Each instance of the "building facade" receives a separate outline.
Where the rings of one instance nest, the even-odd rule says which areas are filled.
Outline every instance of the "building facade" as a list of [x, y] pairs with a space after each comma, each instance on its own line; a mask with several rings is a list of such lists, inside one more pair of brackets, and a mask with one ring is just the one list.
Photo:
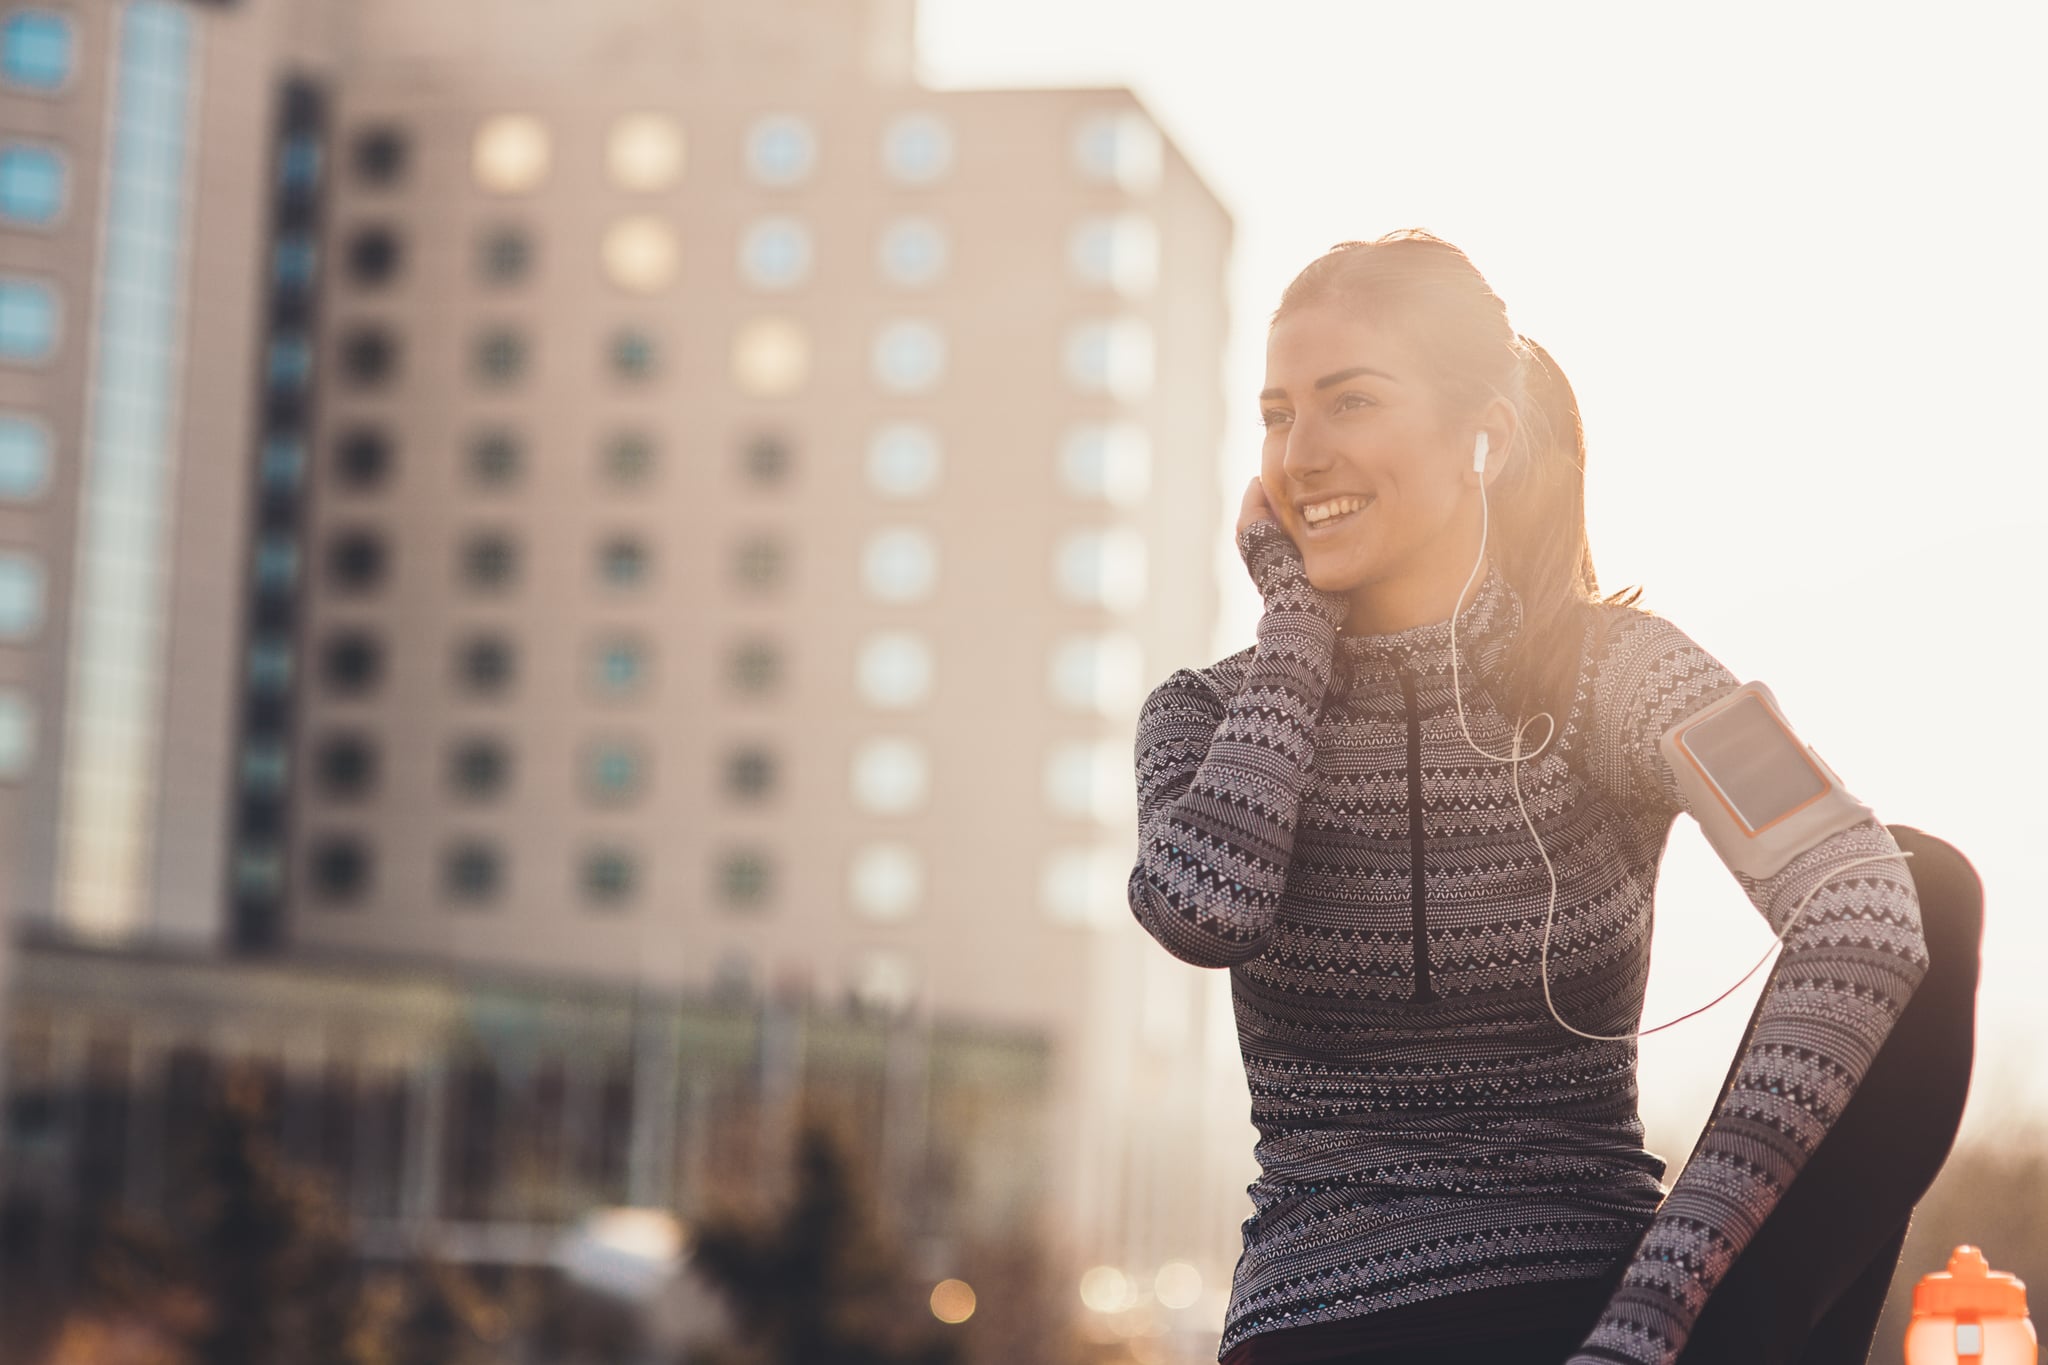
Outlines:
[[1135, 837], [1129, 736], [1147, 678], [1206, 654], [1212, 624], [1228, 215], [1139, 104], [1120, 89], [936, 92], [917, 83], [908, 0], [617, 0], [511, 9], [499, 0], [44, 1], [0, 10], [0, 845], [18, 919], [59, 939], [210, 946], [244, 956], [453, 965], [684, 995], [797, 992], [863, 1009], [1040, 1030], [1055, 1057], [1046, 1222], [1080, 1262], [1199, 1264], [1216, 1317], [1250, 1141], [1220, 978], [1206, 979], [1143, 942], [1122, 900]]

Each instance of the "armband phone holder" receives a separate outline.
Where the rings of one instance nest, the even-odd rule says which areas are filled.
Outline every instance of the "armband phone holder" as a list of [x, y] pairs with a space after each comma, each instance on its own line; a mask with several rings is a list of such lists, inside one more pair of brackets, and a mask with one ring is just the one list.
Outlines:
[[1767, 686], [1746, 683], [1671, 727], [1659, 740], [1659, 747], [1707, 840], [1733, 870], [1755, 877], [1768, 877], [1829, 836], [1874, 817], [1871, 810], [1847, 791], [1836, 774], [1794, 733]]

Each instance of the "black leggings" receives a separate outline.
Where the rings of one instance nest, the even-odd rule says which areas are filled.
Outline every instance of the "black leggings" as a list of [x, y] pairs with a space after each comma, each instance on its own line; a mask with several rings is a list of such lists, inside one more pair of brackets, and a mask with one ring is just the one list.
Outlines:
[[[1960, 1122], [1971, 1070], [1982, 921], [1982, 887], [1967, 861], [1950, 845], [1907, 826], [1891, 826], [1893, 837], [1906, 852], [1920, 902], [1931, 965], [1847, 1105], [1702, 1308], [1677, 1365], [1865, 1365], [1915, 1207], [1945, 1162]], [[1349, 1325], [1356, 1346], [1343, 1347], [1344, 1323], [1271, 1332], [1230, 1357], [1251, 1365], [1561, 1365], [1584, 1342], [1626, 1267], [1626, 1260], [1604, 1280], [1461, 1294], [1395, 1309]], [[1715, 1105], [1728, 1093], [1757, 1020], [1754, 1012]], [[1472, 1338], [1474, 1323], [1503, 1325], [1489, 1341]]]

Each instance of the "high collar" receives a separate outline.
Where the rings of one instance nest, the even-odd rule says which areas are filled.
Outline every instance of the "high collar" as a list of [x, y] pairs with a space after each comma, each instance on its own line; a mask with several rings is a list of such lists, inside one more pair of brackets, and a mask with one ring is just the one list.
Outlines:
[[[1399, 669], [1424, 676], [1451, 671], [1451, 621], [1446, 619], [1389, 633], [1351, 634], [1340, 629], [1336, 636], [1336, 656], [1344, 673], [1365, 677], [1391, 675]], [[1502, 669], [1504, 657], [1523, 620], [1521, 598], [1491, 563], [1456, 621], [1456, 640], [1459, 670], [1497, 678]]]

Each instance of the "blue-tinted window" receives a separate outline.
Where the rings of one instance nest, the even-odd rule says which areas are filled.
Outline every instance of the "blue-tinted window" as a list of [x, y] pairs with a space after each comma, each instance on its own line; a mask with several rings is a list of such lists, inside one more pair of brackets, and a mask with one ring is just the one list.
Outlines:
[[43, 620], [45, 574], [41, 562], [31, 555], [21, 552], [0, 552], [0, 639], [19, 640], [33, 635]]
[[277, 434], [267, 439], [262, 450], [260, 478], [264, 487], [282, 490], [295, 490], [303, 480], [306, 452], [304, 439], [296, 434]]
[[65, 84], [72, 70], [73, 48], [73, 30], [69, 20], [58, 14], [35, 10], [24, 10], [9, 16], [0, 30], [0, 74], [8, 83], [40, 90], [57, 90]]
[[311, 239], [301, 234], [282, 237], [276, 244], [273, 265], [275, 283], [282, 288], [304, 288], [312, 282], [316, 261], [315, 247]]
[[50, 468], [51, 440], [48, 430], [39, 423], [22, 417], [0, 414], [0, 498], [22, 500], [39, 496], [46, 485]]
[[306, 339], [299, 335], [285, 335], [273, 338], [270, 344], [267, 367], [269, 384], [274, 389], [298, 389], [306, 383], [311, 370], [311, 348]]
[[310, 190], [317, 183], [321, 165], [321, 149], [316, 136], [310, 133], [298, 133], [289, 138], [282, 149], [280, 164], [280, 180], [284, 188], [295, 190]]
[[287, 535], [276, 533], [265, 534], [256, 547], [255, 574], [259, 587], [268, 592], [284, 593], [290, 590], [296, 577], [298, 562], [297, 544]]
[[0, 151], [0, 217], [14, 222], [38, 225], [51, 223], [60, 215], [64, 204], [66, 171], [65, 164], [58, 154], [46, 148], [10, 144]]
[[55, 293], [48, 285], [18, 278], [0, 278], [0, 360], [40, 360], [46, 358], [54, 348], [56, 338], [57, 306]]

